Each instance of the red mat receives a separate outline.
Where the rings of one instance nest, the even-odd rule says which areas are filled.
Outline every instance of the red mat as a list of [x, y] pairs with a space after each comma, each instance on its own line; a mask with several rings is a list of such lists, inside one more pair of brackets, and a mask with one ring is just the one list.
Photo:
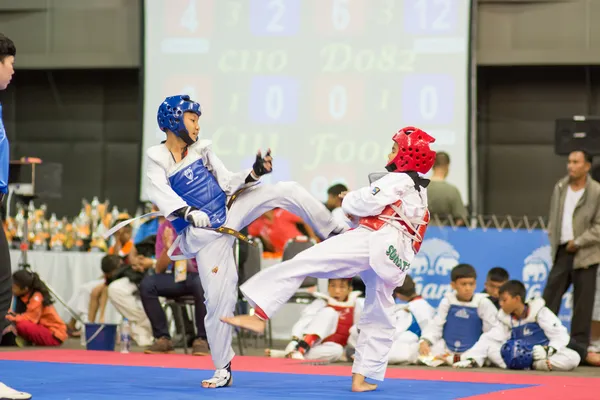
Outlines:
[[[530, 399], [534, 396], [544, 400], [558, 399], [591, 400], [600, 399], [600, 378], [571, 377], [567, 376], [521, 374], [457, 371], [448, 368], [426, 369], [412, 369], [388, 368], [385, 378], [394, 379], [410, 379], [432, 381], [526, 384], [539, 386], [510, 390], [510, 399]], [[195, 357], [188, 355], [173, 354], [169, 355], [148, 355], [140, 353], [123, 354], [116, 352], [103, 352], [79, 350], [66, 350], [57, 349], [0, 353], [0, 360], [14, 360], [44, 362], [130, 366], [139, 366], [209, 370], [214, 369], [210, 357]], [[237, 356], [232, 363], [234, 370], [257, 372], [351, 376], [351, 366], [313, 365], [304, 361], [259, 357]], [[501, 399], [506, 400], [508, 393], [500, 392], [471, 397], [468, 399], [492, 400]]]

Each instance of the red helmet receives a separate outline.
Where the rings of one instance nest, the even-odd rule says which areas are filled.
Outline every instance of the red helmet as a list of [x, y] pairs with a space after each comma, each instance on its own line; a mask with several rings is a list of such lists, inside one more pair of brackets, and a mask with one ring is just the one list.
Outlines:
[[427, 173], [432, 167], [435, 161], [436, 152], [430, 149], [430, 143], [434, 143], [435, 139], [422, 130], [414, 127], [405, 127], [397, 132], [393, 137], [393, 141], [398, 145], [398, 154], [387, 164], [386, 169], [393, 172], [399, 172], [416, 171], [423, 174]]

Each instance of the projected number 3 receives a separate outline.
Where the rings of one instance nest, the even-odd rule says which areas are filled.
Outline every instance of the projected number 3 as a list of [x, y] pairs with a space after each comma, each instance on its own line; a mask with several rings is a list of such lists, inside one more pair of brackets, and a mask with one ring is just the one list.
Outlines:
[[300, 8], [299, 0], [252, 0], [250, 4], [250, 19], [251, 30], [254, 35], [261, 36], [286, 36], [296, 34], [299, 28]]
[[291, 123], [295, 122], [297, 117], [298, 89], [298, 82], [294, 79], [283, 77], [255, 77], [252, 81], [249, 114], [249, 119], [254, 122], [270, 124], [287, 123]]

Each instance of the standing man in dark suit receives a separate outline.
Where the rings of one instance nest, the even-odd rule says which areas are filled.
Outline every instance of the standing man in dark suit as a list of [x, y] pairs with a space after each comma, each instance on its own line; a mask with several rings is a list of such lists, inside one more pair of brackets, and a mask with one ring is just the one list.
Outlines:
[[597, 267], [600, 262], [600, 184], [589, 175], [592, 159], [590, 155], [584, 151], [574, 151], [569, 154], [567, 168], [569, 173], [555, 185], [551, 200], [548, 231], [554, 265], [550, 271], [543, 296], [547, 306], [556, 315], [560, 308], [562, 297], [572, 283], [574, 288], [573, 305], [573, 316], [571, 326], [571, 338], [579, 344], [586, 347], [589, 343], [592, 314], [594, 303]]

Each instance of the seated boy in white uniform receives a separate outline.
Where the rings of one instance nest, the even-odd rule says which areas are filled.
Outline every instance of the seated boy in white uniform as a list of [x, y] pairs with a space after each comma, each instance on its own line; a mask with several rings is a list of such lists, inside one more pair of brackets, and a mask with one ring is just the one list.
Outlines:
[[483, 335], [474, 347], [461, 356], [461, 361], [454, 363], [454, 367], [463, 368], [482, 366], [486, 357], [495, 365], [504, 369], [524, 369], [569, 371], [577, 367], [581, 359], [578, 353], [568, 348], [570, 337], [566, 328], [555, 314], [545, 306], [545, 301], [541, 298], [536, 298], [525, 303], [526, 288], [519, 280], [512, 280], [500, 287], [500, 303], [501, 309], [498, 314], [499, 323], [491, 330]]
[[328, 279], [328, 295], [317, 293], [313, 294], [317, 299], [305, 308], [299, 321], [292, 327], [292, 340], [287, 346], [285, 350], [266, 349], [266, 355], [275, 358], [285, 358], [320, 360], [334, 362], [343, 359], [344, 349], [348, 340], [350, 328], [359, 320], [364, 304], [364, 299], [359, 299], [361, 291], [353, 291], [351, 279]]
[[[434, 318], [435, 310], [426, 300], [416, 293], [415, 281], [407, 274], [405, 280], [402, 286], [395, 289], [394, 293], [394, 297], [397, 302], [404, 302], [396, 304], [394, 313], [395, 315], [396, 331], [392, 348], [390, 352], [389, 359], [389, 364], [413, 364], [417, 362], [418, 357], [419, 341], [422, 331], [426, 328], [428, 323]], [[357, 342], [359, 333], [356, 323], [351, 329], [346, 352], [348, 358], [353, 358], [354, 348]]]
[[479, 339], [482, 334], [494, 327], [497, 322], [497, 310], [486, 294], [482, 293], [475, 293], [476, 285], [476, 272], [473, 266], [466, 264], [458, 264], [451, 272], [451, 286], [454, 292], [446, 294], [439, 305], [435, 317], [424, 330], [419, 343], [419, 360], [428, 366], [438, 366], [442, 364], [451, 365], [455, 362], [460, 360], [460, 355], [471, 348]]

